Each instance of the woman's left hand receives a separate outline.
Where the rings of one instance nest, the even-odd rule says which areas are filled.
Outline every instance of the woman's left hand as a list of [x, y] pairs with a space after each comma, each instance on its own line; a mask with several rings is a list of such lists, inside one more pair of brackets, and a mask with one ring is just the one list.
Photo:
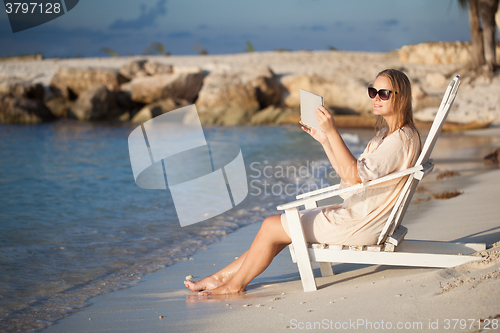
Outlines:
[[299, 122], [302, 126], [302, 129], [307, 133], [309, 134], [316, 140], [323, 145], [327, 143], [328, 143], [328, 139], [325, 133], [321, 131], [315, 129], [308, 126], [301, 121]]
[[328, 110], [323, 106], [320, 105], [316, 110], [316, 116], [320, 127], [323, 132], [328, 133], [334, 131], [336, 131], [336, 125], [334, 120], [332, 116]]

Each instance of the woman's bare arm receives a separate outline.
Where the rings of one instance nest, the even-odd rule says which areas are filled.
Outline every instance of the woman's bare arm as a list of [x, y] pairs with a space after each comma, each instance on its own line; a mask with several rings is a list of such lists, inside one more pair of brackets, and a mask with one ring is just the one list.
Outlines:
[[317, 130], [313, 128], [309, 127], [300, 121], [302, 128], [305, 132], [309, 134], [322, 145], [329, 160], [332, 166], [338, 165], [334, 154], [329, 142], [328, 138], [324, 132]]
[[337, 129], [334, 119], [326, 108], [320, 105], [316, 111], [319, 124], [326, 138], [322, 144], [328, 158], [333, 167], [341, 178], [343, 180], [351, 184], [361, 183], [361, 179], [358, 174], [357, 165], [357, 160], [353, 155], [346, 145]]

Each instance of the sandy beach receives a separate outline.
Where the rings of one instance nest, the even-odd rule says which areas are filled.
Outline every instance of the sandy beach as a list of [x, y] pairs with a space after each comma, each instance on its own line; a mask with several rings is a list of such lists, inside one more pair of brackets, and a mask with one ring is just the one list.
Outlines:
[[[412, 268], [343, 264], [333, 265], [335, 276], [316, 279], [319, 291], [303, 293], [296, 265], [291, 261], [287, 248], [277, 256], [269, 268], [249, 285], [248, 291], [242, 295], [202, 297], [184, 288], [182, 282], [186, 276], [191, 274], [198, 279], [219, 269], [231, 261], [248, 247], [259, 227], [258, 223], [241, 229], [223, 238], [221, 242], [210, 246], [207, 251], [195, 253], [192, 258], [142, 278], [140, 283], [129, 288], [91, 299], [90, 306], [52, 325], [43, 333], [66, 332], [272, 332], [285, 330], [332, 331], [386, 331], [390, 330], [432, 332], [486, 332], [498, 330], [500, 311], [499, 295], [500, 285], [500, 237], [498, 195], [499, 170], [497, 166], [484, 164], [483, 157], [500, 146], [500, 128], [492, 128], [456, 134], [442, 134], [432, 156], [436, 164], [435, 171], [421, 183], [403, 222], [409, 231], [405, 239], [487, 243], [488, 249], [480, 253], [481, 261], [447, 269]], [[462, 195], [446, 200], [433, 199], [432, 194], [459, 190]], [[446, 171], [456, 171], [451, 177], [438, 176]]]

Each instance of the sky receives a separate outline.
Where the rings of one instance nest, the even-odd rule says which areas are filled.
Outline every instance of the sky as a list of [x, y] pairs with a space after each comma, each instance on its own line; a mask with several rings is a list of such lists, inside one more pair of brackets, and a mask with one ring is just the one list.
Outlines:
[[456, 0], [248, 0], [81, 0], [72, 10], [52, 21], [24, 31], [13, 33], [6, 12], [0, 10], [0, 57], [39, 53], [47, 57], [83, 57], [108, 56], [101, 48], [108, 48], [121, 55], [142, 55], [151, 43], [161, 43], [167, 51], [174, 55], [197, 54], [195, 45], [200, 44], [211, 54], [241, 53], [245, 51], [247, 40], [251, 43], [256, 51], [267, 51], [281, 48], [293, 50], [327, 50], [330, 46], [341, 50], [382, 52], [391, 51], [404, 45], [430, 41], [470, 41], [467, 12], [460, 9]]

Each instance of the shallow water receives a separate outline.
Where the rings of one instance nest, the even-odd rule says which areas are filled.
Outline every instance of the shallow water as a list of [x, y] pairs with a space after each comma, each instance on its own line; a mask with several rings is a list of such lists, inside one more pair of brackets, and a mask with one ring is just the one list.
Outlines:
[[[138, 282], [143, 274], [149, 273], [190, 257], [194, 252], [202, 250], [225, 235], [245, 225], [261, 221], [271, 214], [275, 214], [277, 205], [292, 199], [298, 192], [310, 190], [338, 182], [338, 178], [331, 168], [320, 146], [298, 127], [216, 127], [204, 129], [208, 141], [231, 141], [241, 146], [249, 184], [249, 194], [243, 202], [228, 212], [203, 222], [182, 228], [179, 224], [171, 197], [168, 191], [140, 189], [134, 182], [128, 154], [127, 137], [137, 125], [123, 124], [100, 124], [63, 121], [33, 126], [0, 125], [0, 331], [39, 330], [86, 305], [90, 297], [119, 289]], [[356, 154], [360, 154], [367, 141], [354, 134], [346, 135], [346, 140]]]

